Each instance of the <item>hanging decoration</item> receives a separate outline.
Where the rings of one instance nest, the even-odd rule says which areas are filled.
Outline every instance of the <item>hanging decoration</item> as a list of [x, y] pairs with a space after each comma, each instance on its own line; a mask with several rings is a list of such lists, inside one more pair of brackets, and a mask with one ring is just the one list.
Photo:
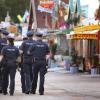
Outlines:
[[54, 0], [39, 0], [38, 10], [42, 12], [43, 12], [51, 13], [51, 15], [53, 11], [52, 11], [54, 7], [55, 3]]
[[57, 20], [58, 18], [58, 13], [59, 7], [56, 3], [55, 6], [52, 11], [52, 16], [53, 20]]
[[74, 26], [77, 26], [80, 21], [81, 10], [80, 1], [81, 0], [77, 0], [76, 5], [75, 3], [75, 8], [73, 22], [74, 20]]
[[78, 25], [79, 21], [80, 22], [81, 8], [80, 4], [80, 0], [69, 0], [69, 4], [67, 4], [61, 0], [52, 0], [50, 1], [54, 1], [54, 5], [52, 10], [52, 14], [53, 22], [57, 24], [54, 25], [58, 26], [55, 28], [59, 28], [63, 30], [70, 28], [69, 29], [75, 28], [74, 27], [74, 26]]
[[72, 13], [74, 13], [74, 4], [73, 6], [74, 2], [75, 1], [71, 0], [69, 2], [69, 8]]
[[22, 19], [21, 15], [17, 15], [18, 20], [21, 22], [23, 22], [23, 17]]
[[63, 6], [59, 8], [59, 16], [63, 17], [64, 15], [64, 10], [65, 10]]

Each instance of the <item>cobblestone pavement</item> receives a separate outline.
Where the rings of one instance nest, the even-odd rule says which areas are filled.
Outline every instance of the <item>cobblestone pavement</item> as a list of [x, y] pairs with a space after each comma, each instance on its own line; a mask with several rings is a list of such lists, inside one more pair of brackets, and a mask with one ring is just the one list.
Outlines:
[[84, 74], [78, 74], [72, 75], [68, 73], [62, 73], [58, 71], [59, 72], [49, 72], [46, 74], [45, 89], [45, 95], [41, 96], [38, 93], [38, 88], [37, 90], [37, 94], [33, 95], [32, 94], [28, 95], [22, 94], [21, 92], [20, 75], [21, 74], [17, 73], [16, 78], [16, 87], [14, 96], [8, 96], [10, 95], [3, 96], [5, 95], [0, 94], [0, 100], [100, 100], [100, 78], [99, 74], [98, 76], [92, 76]]

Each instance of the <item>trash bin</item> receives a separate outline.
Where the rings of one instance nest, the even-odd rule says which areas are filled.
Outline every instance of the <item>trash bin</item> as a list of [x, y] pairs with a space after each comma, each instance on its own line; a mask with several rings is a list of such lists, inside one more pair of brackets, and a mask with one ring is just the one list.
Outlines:
[[69, 62], [66, 58], [66, 60], [64, 60], [64, 67], [68, 72], [70, 69]]
[[68, 72], [70, 70], [71, 58], [70, 56], [63, 56], [64, 63], [64, 67]]
[[91, 75], [97, 75], [97, 68], [91, 68]]
[[73, 74], [78, 73], [79, 69], [78, 67], [70, 67], [70, 73]]

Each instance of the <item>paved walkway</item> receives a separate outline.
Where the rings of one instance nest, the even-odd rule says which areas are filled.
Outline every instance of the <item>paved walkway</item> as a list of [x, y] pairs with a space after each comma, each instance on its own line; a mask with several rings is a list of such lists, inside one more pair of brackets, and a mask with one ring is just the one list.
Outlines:
[[16, 78], [16, 88], [15, 95], [11, 97], [9, 95], [5, 96], [0, 94], [0, 100], [100, 100], [100, 78], [99, 74], [98, 76], [93, 76], [82, 74], [78, 74], [72, 75], [66, 72], [62, 71], [57, 71], [55, 72], [48, 72], [46, 76], [45, 89], [45, 95], [41, 96], [38, 94], [38, 90], [37, 89], [37, 94], [35, 95], [29, 94], [31, 95], [26, 95], [21, 93], [20, 82], [20, 77], [19, 73], [17, 73]]

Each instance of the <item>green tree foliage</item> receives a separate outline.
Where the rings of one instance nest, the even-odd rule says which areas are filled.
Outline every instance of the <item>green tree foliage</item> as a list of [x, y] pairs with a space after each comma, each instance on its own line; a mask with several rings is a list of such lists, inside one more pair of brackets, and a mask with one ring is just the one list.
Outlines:
[[11, 18], [14, 22], [18, 22], [17, 16], [19, 13], [22, 17], [24, 13], [27, 8], [29, 11], [30, 1], [31, 0], [0, 0], [0, 21], [5, 20], [5, 17], [7, 13], [7, 11], [9, 11]]

